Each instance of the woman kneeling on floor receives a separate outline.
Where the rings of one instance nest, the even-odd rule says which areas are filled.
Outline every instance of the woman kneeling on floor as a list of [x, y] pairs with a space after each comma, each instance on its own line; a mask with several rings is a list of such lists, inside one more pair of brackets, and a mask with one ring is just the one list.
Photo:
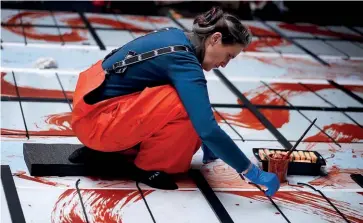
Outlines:
[[[231, 59], [235, 58], [251, 41], [251, 33], [235, 16], [225, 13], [220, 8], [214, 8], [195, 18], [192, 32], [185, 32], [176, 28], [162, 29], [136, 39], [113, 51], [104, 60], [99, 61], [88, 69], [80, 73], [73, 99], [72, 128], [79, 140], [86, 146], [72, 154], [69, 159], [73, 162], [93, 162], [100, 161], [99, 165], [116, 162], [115, 167], [119, 166], [118, 172], [128, 172], [131, 178], [155, 188], [168, 189], [175, 189], [178, 187], [169, 175], [189, 171], [192, 157], [201, 146], [204, 153], [203, 162], [209, 162], [219, 158], [254, 183], [268, 187], [266, 194], [272, 196], [279, 188], [279, 182], [275, 174], [262, 171], [247, 158], [234, 142], [219, 126], [214, 117], [208, 95], [206, 81], [203, 70], [209, 71], [214, 68], [225, 67]], [[135, 151], [136, 157], [131, 161], [118, 162], [117, 156], [122, 156], [131, 151]]]

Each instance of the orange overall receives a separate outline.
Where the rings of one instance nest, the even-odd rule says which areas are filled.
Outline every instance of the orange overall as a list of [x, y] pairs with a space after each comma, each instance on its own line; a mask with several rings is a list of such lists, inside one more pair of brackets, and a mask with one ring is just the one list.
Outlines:
[[74, 94], [72, 119], [71, 123], [73, 131], [78, 138], [84, 145], [96, 150], [107, 152], [124, 151], [140, 143], [140, 149], [134, 161], [139, 168], [146, 170], [151, 170], [164, 171], [167, 173], [177, 173], [186, 172], [190, 167], [193, 154], [201, 147], [201, 140], [195, 131], [182, 103], [175, 89], [171, 85], [166, 85], [150, 88], [146, 88], [142, 91], [127, 95], [111, 98], [91, 105], [84, 102], [84, 96], [101, 85], [105, 78], [105, 73], [101, 66], [102, 62], [101, 60], [88, 69], [80, 73]]

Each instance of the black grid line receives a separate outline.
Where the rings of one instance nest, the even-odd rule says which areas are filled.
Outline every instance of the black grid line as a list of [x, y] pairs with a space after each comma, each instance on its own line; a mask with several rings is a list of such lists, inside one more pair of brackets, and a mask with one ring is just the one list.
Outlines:
[[146, 198], [145, 198], [142, 190], [139, 186], [139, 182], [136, 182], [136, 186], [138, 190], [138, 191], [142, 198], [146, 207], [153, 222], [154, 223], [156, 223], [154, 216], [147, 202]]
[[56, 72], [55, 74], [60, 85], [64, 96], [66, 101], [67, 101], [67, 102], [69, 106], [71, 111], [73, 111], [72, 104], [69, 100], [67, 96], [63, 86], [59, 77], [58, 73]]
[[363, 104], [363, 99], [357, 95], [353, 93], [353, 92], [341, 85], [337, 83], [332, 80], [329, 80], [328, 82], [335, 87], [339, 89], [357, 101], [362, 104]]
[[62, 45], [65, 45], [65, 42], [62, 34], [60, 30], [60, 26], [59, 28], [58, 23], [54, 16], [53, 12], [54, 11], [50, 10], [51, 15], [56, 27], [58, 31], [58, 33], [62, 42], [61, 46]]
[[348, 60], [351, 59], [351, 56], [334, 46], [332, 44], [325, 41], [323, 41], [326, 45], [332, 48], [341, 53], [345, 55], [345, 58], [346, 56]]
[[14, 180], [12, 175], [11, 170], [9, 165], [1, 165], [1, 180], [6, 200], [11, 220], [14, 223], [26, 223], [24, 215], [19, 197]]
[[17, 96], [19, 100], [19, 103], [21, 111], [22, 116], [25, 129], [26, 133], [26, 136], [28, 140], [29, 138], [29, 134], [25, 118], [23, 109], [22, 104], [20, 97], [19, 91], [16, 80], [14, 72], [12, 70], [12, 74], [16, 90]]
[[351, 26], [346, 26], [347, 28], [361, 35], [363, 39], [363, 33], [357, 29]]
[[314, 94], [321, 99], [332, 106], [340, 110], [338, 111], [344, 114], [344, 116], [345, 116], [353, 122], [362, 128], [362, 126], [351, 117], [347, 114], [332, 103], [330, 102], [326, 99], [316, 92], [315, 92], [308, 86], [304, 84], [299, 82], [300, 85], [307, 89], [312, 93]]
[[219, 115], [217, 116], [220, 116], [225, 122], [238, 136], [243, 142], [245, 141], [241, 134], [224, 118], [219, 112], [217, 109], [212, 106], [214, 111]]
[[194, 182], [200, 190], [210, 206], [213, 211], [220, 222], [225, 223], [233, 223], [233, 221], [229, 214], [210, 186], [207, 181], [199, 170], [195, 169], [190, 169], [188, 175], [192, 178]]
[[83, 21], [86, 25], [86, 26], [91, 34], [98, 45], [101, 51], [102, 50], [106, 50], [106, 48], [102, 41], [97, 34], [95, 30], [91, 24], [83, 13], [84, 12], [78, 12]]
[[254, 115], [270, 132], [273, 136], [277, 138], [277, 139], [285, 149], [289, 149], [292, 148], [292, 144], [279, 132], [265, 116], [261, 113], [259, 111], [239, 90], [233, 85], [233, 83], [228, 80], [222, 72], [217, 69], [213, 69], [214, 72], [221, 80], [243, 103]]
[[[262, 83], [272, 91], [276, 94], [287, 103], [291, 106], [293, 106], [293, 107], [295, 106], [291, 104], [291, 103], [286, 100], [288, 99], [286, 99], [278, 93], [266, 83], [262, 81], [260, 82]], [[315, 124], [313, 125], [317, 128], [325, 135], [334, 142], [337, 146], [341, 147], [341, 145], [337, 142], [330, 136], [318, 126]], [[311, 123], [313, 122], [305, 115], [299, 110], [297, 110], [301, 115]]]

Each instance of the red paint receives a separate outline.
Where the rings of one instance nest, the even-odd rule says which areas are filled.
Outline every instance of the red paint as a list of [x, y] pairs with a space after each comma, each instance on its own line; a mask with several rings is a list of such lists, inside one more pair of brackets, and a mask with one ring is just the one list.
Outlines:
[[322, 35], [331, 37], [346, 38], [358, 39], [362, 39], [362, 37], [358, 35], [350, 34], [339, 32], [333, 31], [326, 29], [324, 29], [320, 27], [315, 25], [301, 24], [294, 24], [280, 23], [278, 26], [283, 29], [292, 31], [297, 32], [307, 33], [315, 35]]
[[52, 186], [67, 186], [67, 187], [70, 185], [67, 185], [59, 183], [53, 182], [43, 179], [39, 177], [34, 177], [26, 175], [26, 172], [22, 171], [19, 171], [15, 173], [14, 176], [16, 176], [22, 179], [23, 179], [35, 182]]
[[[326, 201], [321, 195], [308, 192], [300, 191], [298, 192], [277, 192], [273, 197], [274, 200], [278, 200], [280, 207], [304, 213], [310, 215], [316, 215], [325, 220], [331, 222], [339, 222], [342, 220], [340, 215], [332, 208], [329, 205]], [[329, 198], [332, 203], [351, 221], [356, 223], [361, 222], [361, 219], [363, 219], [363, 214], [360, 210], [356, 210], [350, 203]], [[225, 191], [224, 193], [232, 194], [248, 198], [257, 201], [267, 203], [271, 202], [259, 191]]]
[[[81, 194], [86, 211], [90, 222], [97, 223], [118, 223], [122, 222], [123, 208], [141, 200], [142, 198], [139, 192], [135, 190], [122, 190], [87, 189], [81, 190]], [[85, 222], [81, 204], [77, 191], [73, 189], [69, 189], [60, 195], [54, 206], [51, 216], [52, 223], [83, 223]], [[144, 196], [146, 196], [153, 192], [153, 190], [148, 190], [143, 192]]]
[[[42, 89], [25, 86], [18, 86], [18, 89], [20, 97], [44, 98], [64, 98], [64, 95], [61, 89], [59, 90]], [[6, 77], [7, 73], [3, 72], [1, 74], [1, 94], [4, 96], [18, 97], [17, 96], [14, 84], [9, 82], [5, 80], [5, 75]], [[69, 95], [73, 95], [73, 91], [65, 91], [65, 92], [69, 97]]]
[[244, 49], [244, 51], [263, 52], [263, 49], [260, 48], [268, 48], [276, 46], [286, 46], [291, 45], [291, 43], [284, 39], [278, 38], [260, 38], [256, 40], [253, 40], [251, 43], [248, 47]]
[[[88, 30], [79, 28], [71, 28], [71, 32], [66, 32], [61, 34], [62, 38], [57, 34], [53, 34], [39, 33], [33, 25], [35, 20], [50, 16], [52, 15], [48, 13], [38, 12], [22, 12], [8, 19], [5, 23], [13, 23], [21, 19], [26, 20], [30, 20], [30, 22], [23, 22], [23, 24], [31, 25], [24, 28], [24, 33], [27, 38], [39, 40], [43, 40], [51, 42], [68, 42], [78, 42], [83, 41], [88, 39]], [[135, 32], [149, 32], [153, 30], [142, 28], [132, 24], [111, 19], [94, 16], [92, 16], [87, 19], [93, 24], [98, 24], [105, 25], [109, 26], [113, 28], [120, 28], [134, 31]], [[67, 26], [85, 26], [82, 20], [78, 15], [74, 18], [65, 18], [60, 21], [64, 22]], [[18, 27], [14, 27], [8, 26], [4, 28], [19, 35], [23, 35], [23, 30]], [[160, 22], [162, 20], [154, 20]]]
[[[291, 97], [305, 93], [315, 92], [328, 89], [335, 89], [335, 86], [324, 84], [306, 84], [307, 88], [299, 84], [291, 83], [276, 83], [269, 86], [277, 93], [282, 96], [280, 97], [271, 90], [264, 86], [262, 86], [243, 94], [248, 97], [249, 95], [251, 103], [258, 105], [288, 105], [284, 99], [289, 100]], [[220, 122], [224, 119], [236, 126], [258, 130], [264, 130], [265, 126], [247, 109], [242, 109], [238, 114], [232, 114], [221, 112], [215, 112], [215, 117], [218, 122]], [[332, 136], [337, 142], [356, 142], [363, 138], [363, 133], [360, 127], [352, 124], [332, 124], [323, 128], [326, 133]], [[272, 123], [274, 127], [279, 128], [290, 121], [289, 110], [260, 109], [260, 112]], [[304, 140], [305, 142], [320, 141], [324, 142], [331, 141], [327, 136], [320, 132], [319, 133]], [[356, 86], [346, 86], [349, 90], [363, 91], [363, 88], [359, 88]], [[238, 104], [242, 104], [239, 100]]]
[[260, 36], [279, 36], [276, 33], [267, 29], [261, 28], [251, 25], [247, 25], [250, 30], [251, 31], [253, 35]]
[[[6, 81], [5, 80], [5, 76], [8, 74], [4, 72], [1, 72], [1, 95], [4, 96], [17, 97], [16, 89], [14, 85], [13, 84]], [[11, 75], [10, 73], [9, 75]]]
[[[65, 113], [54, 114], [46, 116], [44, 122], [49, 125], [54, 125], [58, 127], [56, 128], [50, 126], [49, 129], [36, 131], [34, 130], [30, 130], [28, 131], [29, 135], [36, 135], [45, 136], [49, 135], [54, 136], [74, 136], [74, 134], [70, 126], [71, 120], [71, 115], [70, 111]], [[27, 131], [23, 130], [15, 130], [11, 129], [1, 128], [1, 134], [9, 135], [12, 134], [21, 135], [25, 135]]]
[[[240, 113], [236, 114], [231, 114], [220, 112], [219, 111], [220, 115], [215, 114], [216, 120], [221, 122], [222, 118], [219, 116], [222, 115], [224, 119], [225, 119], [240, 127], [249, 128], [259, 130], [264, 130], [265, 126], [247, 109], [242, 109]], [[259, 105], [287, 105], [287, 103], [280, 97], [272, 91], [264, 86], [258, 88], [243, 94], [246, 96], [253, 96], [250, 100], [252, 104]], [[282, 83], [278, 83], [276, 84], [271, 84], [270, 87], [284, 98], [288, 100], [289, 98], [302, 93], [310, 92], [309, 90], [298, 84]], [[260, 112], [277, 128], [281, 128], [285, 124], [289, 122], [289, 110], [281, 110], [265, 109], [261, 109]], [[311, 87], [313, 91], [318, 91], [324, 89], [329, 89], [334, 87], [330, 85], [315, 85]], [[238, 102], [240, 105], [241, 103], [239, 100]]]
[[[358, 142], [358, 141], [363, 139], [363, 133], [362, 129], [358, 126], [353, 124], [340, 123], [336, 123], [324, 127], [323, 130], [335, 140], [342, 143]], [[329, 139], [326, 135], [321, 132], [319, 132], [319, 133], [313, 136], [309, 137], [305, 140], [303, 140], [307, 142], [312, 141], [329, 141]]]
[[333, 165], [329, 170], [328, 172], [328, 176], [320, 177], [319, 178], [309, 182], [309, 184], [316, 186], [330, 186], [334, 188], [345, 188], [347, 184], [351, 184], [355, 182], [350, 178], [350, 174], [357, 173], [357, 169], [342, 169], [335, 165]]
[[165, 18], [159, 17], [160, 18], [155, 17], [157, 18], [142, 16], [123, 16], [126, 18], [130, 20], [135, 21], [146, 23], [150, 22], [151, 23], [164, 24], [169, 23], [169, 20]]

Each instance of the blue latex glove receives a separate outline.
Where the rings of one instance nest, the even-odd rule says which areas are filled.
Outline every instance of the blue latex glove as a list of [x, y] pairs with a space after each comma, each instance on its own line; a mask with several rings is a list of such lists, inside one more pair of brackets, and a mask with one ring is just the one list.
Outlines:
[[203, 163], [206, 164], [215, 160], [219, 158], [218, 157], [214, 155], [214, 154], [206, 145], [202, 144], [203, 156]]
[[244, 176], [253, 183], [265, 186], [269, 189], [264, 193], [268, 196], [272, 196], [276, 193], [280, 186], [280, 183], [276, 174], [268, 172], [263, 171], [256, 166], [253, 163], [251, 168]]

